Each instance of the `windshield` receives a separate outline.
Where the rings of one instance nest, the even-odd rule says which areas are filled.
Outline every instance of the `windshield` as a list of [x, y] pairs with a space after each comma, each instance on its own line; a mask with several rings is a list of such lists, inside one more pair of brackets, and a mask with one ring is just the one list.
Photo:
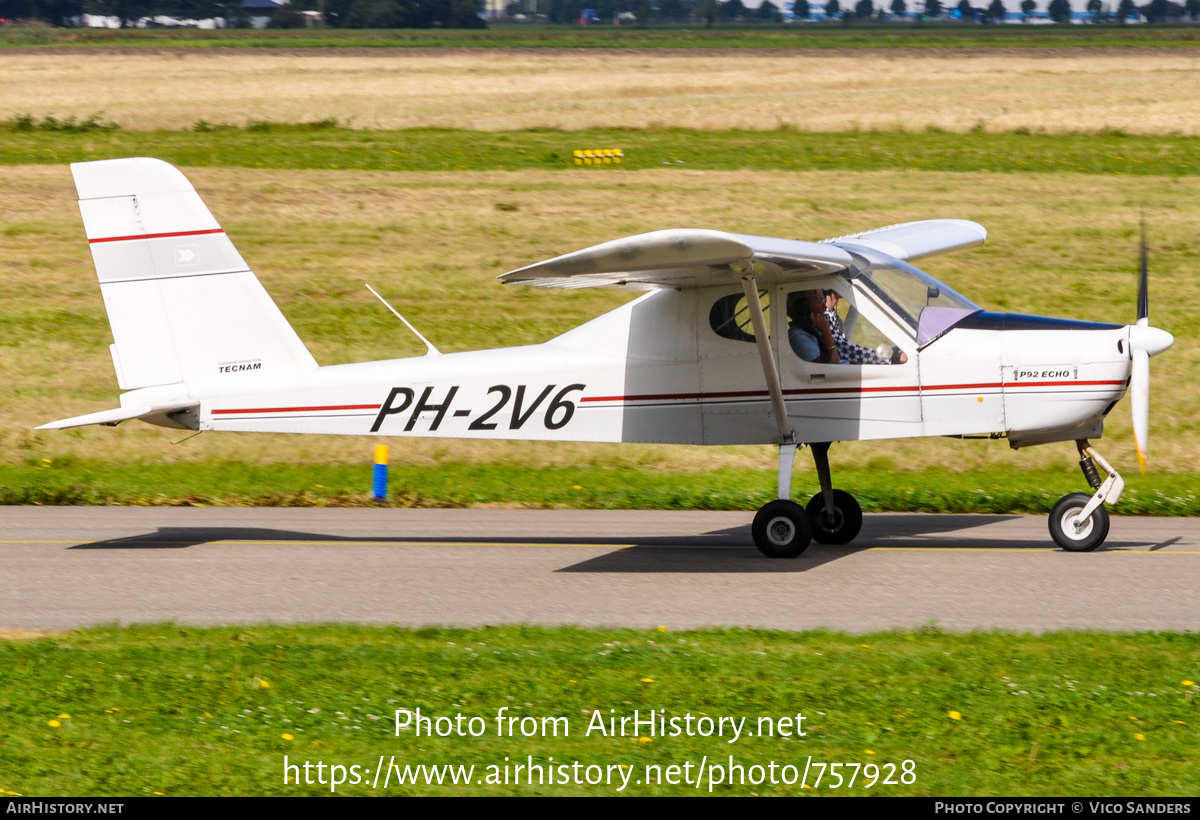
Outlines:
[[[870, 264], [860, 269], [855, 278], [880, 299], [884, 306], [898, 322], [914, 331], [922, 345], [949, 327], [940, 327], [936, 333], [927, 332], [932, 328], [925, 328], [936, 318], [936, 324], [942, 326], [952, 317], [962, 318], [980, 310], [979, 306], [910, 264], [870, 249], [854, 247], [855, 255], [861, 255]], [[926, 315], [928, 308], [936, 309]]]

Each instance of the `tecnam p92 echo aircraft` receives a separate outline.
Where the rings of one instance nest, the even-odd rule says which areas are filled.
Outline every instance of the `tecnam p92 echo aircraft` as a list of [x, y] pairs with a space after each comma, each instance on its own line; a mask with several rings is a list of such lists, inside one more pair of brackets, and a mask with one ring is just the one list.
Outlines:
[[[1132, 388], [1133, 431], [1143, 468], [1147, 442], [1149, 359], [1172, 345], [1171, 334], [1148, 325], [1145, 243], [1135, 326], [988, 312], [912, 265], [915, 259], [981, 244], [987, 232], [973, 221], [946, 219], [913, 222], [812, 242], [694, 229], [665, 230], [618, 239], [500, 275], [503, 284], [566, 288], [601, 286], [650, 292], [543, 344], [443, 354], [430, 345], [424, 356], [319, 367], [182, 173], [158, 159], [135, 158], [72, 164], [82, 215], [115, 342], [110, 349], [122, 393], [119, 408], [53, 422], [39, 430], [139, 420], [166, 427], [200, 430], [684, 444], [772, 444], [778, 446], [778, 498], [759, 509], [751, 528], [756, 545], [769, 557], [796, 557], [811, 542], [849, 544], [861, 530], [862, 511], [852, 495], [831, 486], [829, 442], [923, 436], [1006, 437], [1013, 448], [1074, 441], [1091, 492], [1068, 494], [1052, 508], [1051, 537], [1067, 551], [1094, 550], [1108, 535], [1108, 506], [1120, 498], [1124, 480], [1090, 444], [1115, 404]], [[804, 507], [791, 500], [793, 459], [802, 444], [813, 453], [821, 488]]]

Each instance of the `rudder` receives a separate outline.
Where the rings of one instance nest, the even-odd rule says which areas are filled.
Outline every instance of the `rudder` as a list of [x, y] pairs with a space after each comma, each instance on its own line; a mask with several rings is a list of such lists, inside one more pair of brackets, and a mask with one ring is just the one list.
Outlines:
[[183, 174], [168, 163], [152, 158], [132, 158], [71, 164], [80, 206], [115, 343], [110, 347], [120, 386], [124, 390], [189, 381], [198, 377], [257, 371], [273, 373], [314, 368], [318, 365]]

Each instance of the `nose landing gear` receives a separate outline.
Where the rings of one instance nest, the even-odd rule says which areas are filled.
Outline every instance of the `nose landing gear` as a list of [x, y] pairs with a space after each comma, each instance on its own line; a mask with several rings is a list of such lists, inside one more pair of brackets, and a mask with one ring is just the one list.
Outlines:
[[[1115, 504], [1120, 498], [1124, 488], [1124, 481], [1117, 472], [1085, 439], [1075, 441], [1081, 457], [1080, 465], [1085, 477], [1094, 490], [1094, 494], [1076, 493], [1068, 494], [1057, 502], [1051, 512], [1049, 526], [1051, 537], [1064, 550], [1077, 552], [1092, 551], [1103, 543], [1109, 532], [1109, 514], [1104, 504]], [[1096, 468], [1096, 462], [1107, 472], [1107, 477], [1102, 481]]]

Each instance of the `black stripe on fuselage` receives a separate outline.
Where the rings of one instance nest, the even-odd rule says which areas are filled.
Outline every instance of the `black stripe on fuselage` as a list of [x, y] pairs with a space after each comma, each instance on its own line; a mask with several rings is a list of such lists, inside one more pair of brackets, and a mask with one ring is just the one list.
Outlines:
[[954, 328], [1009, 331], [1024, 330], [1108, 330], [1119, 329], [1123, 325], [1095, 322], [1028, 315], [981, 311], [971, 315], [954, 325]]

